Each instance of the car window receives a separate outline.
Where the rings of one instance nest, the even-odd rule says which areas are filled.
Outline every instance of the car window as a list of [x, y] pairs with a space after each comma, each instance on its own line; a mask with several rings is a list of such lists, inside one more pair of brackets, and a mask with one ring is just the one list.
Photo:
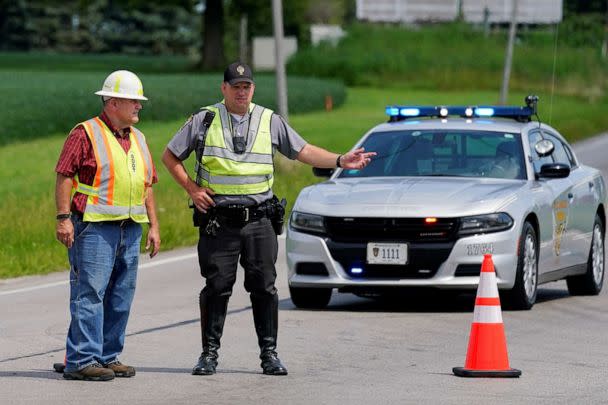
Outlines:
[[575, 157], [574, 158], [574, 154], [569, 146], [569, 145], [564, 144], [564, 149], [567, 155], [570, 162], [570, 166], [573, 168], [577, 166], [578, 166], [578, 164]]
[[549, 133], [543, 132], [543, 137], [553, 142], [555, 148], [551, 156], [553, 158], [553, 162], [558, 163], [562, 163], [566, 164], [571, 165], [570, 159], [565, 150], [563, 143], [555, 136]]
[[555, 146], [555, 150], [552, 155], [555, 162], [564, 163], [570, 165], [571, 167], [576, 166], [576, 162], [573, 154], [568, 145], [564, 144], [558, 137], [551, 133], [545, 131], [543, 135], [545, 138], [551, 140]]
[[534, 169], [536, 173], [540, 172], [541, 166], [544, 164], [554, 162], [550, 155], [544, 157], [540, 157], [535, 149], [535, 144], [542, 140], [543, 138], [540, 132], [537, 130], [529, 133], [528, 135], [530, 151], [530, 155]]
[[376, 132], [369, 135], [362, 145], [366, 150], [378, 153], [368, 166], [361, 170], [343, 170], [338, 177], [434, 176], [486, 177], [517, 179], [523, 179], [525, 175], [523, 151], [519, 134], [484, 131], [424, 131], [408, 130], [399, 131]]

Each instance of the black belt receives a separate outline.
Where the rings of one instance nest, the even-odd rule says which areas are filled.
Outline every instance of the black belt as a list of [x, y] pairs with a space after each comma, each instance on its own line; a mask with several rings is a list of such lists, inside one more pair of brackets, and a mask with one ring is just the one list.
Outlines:
[[[121, 227], [124, 227], [130, 224], [135, 223], [132, 218], [129, 218], [120, 220], [103, 221], [99, 221], [99, 222], [112, 225], [117, 225]], [[78, 218], [81, 222], [84, 222], [83, 218], [83, 214], [82, 214], [78, 212], [72, 212], [73, 216]]]
[[210, 210], [210, 213], [226, 219], [232, 222], [245, 223], [261, 219], [268, 216], [268, 203], [262, 203], [262, 204], [251, 206], [236, 205], [236, 204], [225, 206], [217, 206]]

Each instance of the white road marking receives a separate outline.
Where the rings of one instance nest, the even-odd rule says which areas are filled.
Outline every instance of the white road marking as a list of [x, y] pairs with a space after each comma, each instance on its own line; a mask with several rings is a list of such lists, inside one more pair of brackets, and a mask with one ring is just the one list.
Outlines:
[[[64, 285], [68, 284], [70, 280], [65, 280], [59, 282], [49, 283], [31, 287], [27, 287], [13, 290], [4, 291], [0, 292], [0, 296], [3, 296], [32, 291]], [[169, 258], [166, 259], [150, 261], [139, 265], [139, 270], [146, 268], [157, 266], [165, 264], [193, 258], [197, 257], [197, 253], [191, 253], [183, 255]]]
[[64, 281], [45, 284], [37, 286], [24, 288], [13, 290], [11, 290], [0, 292], [0, 296], [9, 295], [23, 292], [27, 292], [36, 290], [41, 289], [48, 288], [61, 285], [68, 284], [69, 280]]

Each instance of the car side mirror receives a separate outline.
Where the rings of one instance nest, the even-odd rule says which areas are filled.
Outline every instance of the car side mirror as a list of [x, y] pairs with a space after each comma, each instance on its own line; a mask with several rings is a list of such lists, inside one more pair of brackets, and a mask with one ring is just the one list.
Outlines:
[[317, 177], [324, 177], [329, 178], [334, 173], [335, 169], [331, 168], [320, 168], [314, 167], [312, 168], [313, 174]]
[[552, 141], [545, 139], [538, 142], [534, 145], [535, 150], [539, 157], [544, 157], [549, 155], [554, 151], [555, 147]]
[[548, 163], [542, 165], [539, 173], [538, 174], [538, 178], [565, 178], [569, 176], [570, 172], [570, 166], [566, 164], [562, 163]]

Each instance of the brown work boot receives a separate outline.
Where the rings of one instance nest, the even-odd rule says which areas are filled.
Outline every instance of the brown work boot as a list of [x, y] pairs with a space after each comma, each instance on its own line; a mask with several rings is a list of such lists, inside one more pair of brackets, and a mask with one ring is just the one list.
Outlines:
[[136, 371], [134, 367], [125, 365], [118, 361], [116, 361], [105, 365], [106, 369], [109, 369], [113, 371], [116, 377], [123, 377], [128, 378], [136, 375]]
[[103, 367], [97, 363], [88, 366], [81, 370], [70, 372], [63, 372], [63, 378], [69, 380], [99, 381], [106, 381], [114, 379], [115, 375], [114, 371]]

